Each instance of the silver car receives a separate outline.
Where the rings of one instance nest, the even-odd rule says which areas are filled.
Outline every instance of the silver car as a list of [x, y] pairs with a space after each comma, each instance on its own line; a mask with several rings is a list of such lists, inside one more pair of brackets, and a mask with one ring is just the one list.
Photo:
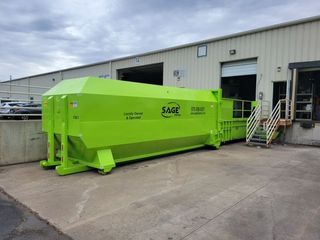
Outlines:
[[2, 104], [1, 102], [0, 111], [0, 118], [2, 114], [10, 114], [12, 112], [10, 108], [14, 107], [23, 106], [21, 105], [25, 104], [25, 102], [3, 102]]

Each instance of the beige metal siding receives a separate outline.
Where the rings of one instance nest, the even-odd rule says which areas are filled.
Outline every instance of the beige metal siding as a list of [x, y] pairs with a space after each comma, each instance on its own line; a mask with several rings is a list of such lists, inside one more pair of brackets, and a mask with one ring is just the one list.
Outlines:
[[101, 65], [96, 65], [84, 68], [76, 69], [69, 70], [63, 71], [63, 79], [68, 79], [81, 77], [86, 76], [94, 76], [99, 77], [99, 76], [103, 77], [107, 74], [109, 70], [108, 68], [108, 64], [99, 64]]
[[[7, 97], [18, 99], [30, 99], [31, 96], [35, 99], [40, 99], [40, 94], [42, 94], [48, 89], [52, 87], [56, 84], [61, 81], [61, 73], [50, 73], [52, 74], [47, 74], [39, 76], [31, 77], [24, 78], [17, 81], [11, 81], [11, 82], [12, 87], [6, 85], [10, 84], [8, 81], [5, 86], [4, 85], [0, 83], [0, 86], [1, 90], [5, 91], [9, 91], [9, 93], [3, 94], [0, 95], [0, 97], [6, 98]], [[25, 94], [20, 94], [17, 92], [22, 92]], [[16, 85], [21, 85], [19, 86], [14, 86]], [[40, 88], [36, 87], [38, 86], [42, 88]]]
[[[246, 35], [213, 42], [207, 44], [208, 48], [207, 57], [197, 57], [197, 46], [190, 46], [185, 48], [172, 50], [140, 57], [139, 63], [135, 63], [135, 58], [130, 58], [113, 62], [113, 77], [116, 77], [116, 71], [117, 69], [140, 65], [145, 65], [160, 62], [164, 62], [164, 85], [179, 86], [195, 88], [215, 88], [220, 86], [221, 63], [231, 61], [255, 58], [258, 60], [257, 85], [257, 92], [263, 91], [267, 99], [272, 100], [272, 82], [277, 81], [285, 81], [292, 76], [287, 66], [290, 62], [320, 60], [320, 48], [318, 44], [320, 41], [319, 31], [320, 27], [320, 21], [310, 22]], [[177, 69], [185, 70], [186, 73], [179, 84], [172, 72]], [[229, 49], [236, 49], [236, 55], [229, 55]], [[282, 68], [278, 73], [277, 69], [278, 67]]]

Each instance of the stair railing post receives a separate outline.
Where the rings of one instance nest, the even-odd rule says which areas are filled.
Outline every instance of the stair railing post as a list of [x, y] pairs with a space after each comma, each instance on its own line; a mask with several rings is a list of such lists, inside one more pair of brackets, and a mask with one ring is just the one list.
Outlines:
[[285, 119], [287, 120], [289, 116], [289, 101], [288, 103], [287, 99], [285, 99]]
[[282, 101], [280, 100], [279, 108], [278, 112], [279, 110], [279, 121], [281, 118], [281, 113], [282, 105]]

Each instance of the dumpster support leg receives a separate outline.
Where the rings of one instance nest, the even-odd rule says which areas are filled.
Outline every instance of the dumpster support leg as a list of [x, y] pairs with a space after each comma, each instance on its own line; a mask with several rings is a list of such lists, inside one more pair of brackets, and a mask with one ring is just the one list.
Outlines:
[[114, 157], [113, 159], [112, 151], [109, 149], [105, 149], [101, 150], [98, 150], [97, 153], [97, 159], [99, 163], [100, 167], [99, 168], [99, 173], [101, 174], [105, 174], [111, 171], [115, 166]]
[[221, 137], [219, 137], [219, 133], [215, 130], [211, 130], [211, 132], [208, 139], [207, 138], [206, 145], [209, 146], [216, 148], [214, 149], [219, 149], [220, 147], [221, 141]]
[[73, 160], [69, 158], [68, 153], [69, 146], [68, 141], [68, 105], [67, 96], [63, 96], [62, 98], [61, 96], [61, 106], [60, 106], [62, 118], [61, 133], [61, 165], [57, 166], [56, 165], [56, 170], [59, 175], [66, 175], [70, 174], [89, 170], [91, 168], [78, 162], [74, 162]]
[[54, 111], [53, 104], [54, 106], [53, 100], [54, 100], [52, 95], [51, 97], [49, 97], [47, 101], [48, 107], [50, 110], [50, 117], [48, 129], [48, 136], [47, 149], [48, 153], [47, 160], [44, 160], [40, 161], [40, 166], [41, 166], [46, 169], [49, 168], [51, 168], [55, 166], [60, 165], [61, 162], [55, 158], [55, 151], [54, 132], [54, 118], [53, 120]]

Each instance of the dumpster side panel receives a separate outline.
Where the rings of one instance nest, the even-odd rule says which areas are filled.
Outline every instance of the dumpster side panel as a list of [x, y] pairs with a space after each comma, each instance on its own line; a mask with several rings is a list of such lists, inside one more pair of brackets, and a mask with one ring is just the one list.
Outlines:
[[222, 136], [221, 141], [223, 142], [246, 138], [246, 122], [249, 116], [254, 105], [254, 102], [250, 101], [243, 100], [229, 99], [223, 99], [221, 108], [222, 114], [221, 120]]
[[[187, 149], [204, 146], [211, 133], [216, 130], [216, 110], [218, 106], [213, 96], [212, 101], [190, 100], [175, 98], [153, 98], [137, 97], [94, 95], [84, 94], [79, 98], [80, 118], [80, 136], [86, 149], [110, 148], [113, 152], [113, 156], [116, 162], [124, 161]], [[111, 104], [102, 104], [104, 103], [113, 103]]]
[[[82, 98], [89, 98], [90, 100], [81, 99], [79, 108], [81, 108], [80, 125], [81, 132], [83, 136], [83, 140], [88, 148], [93, 148], [102, 144], [106, 146], [124, 144], [135, 142], [140, 142], [200, 135], [208, 135], [210, 131], [214, 129], [216, 124], [214, 108], [217, 108], [216, 103], [203, 101], [192, 101], [173, 99], [140, 98], [115, 96], [101, 96], [97, 98], [94, 96], [82, 96]], [[113, 104], [101, 104], [101, 102], [109, 103]]]

